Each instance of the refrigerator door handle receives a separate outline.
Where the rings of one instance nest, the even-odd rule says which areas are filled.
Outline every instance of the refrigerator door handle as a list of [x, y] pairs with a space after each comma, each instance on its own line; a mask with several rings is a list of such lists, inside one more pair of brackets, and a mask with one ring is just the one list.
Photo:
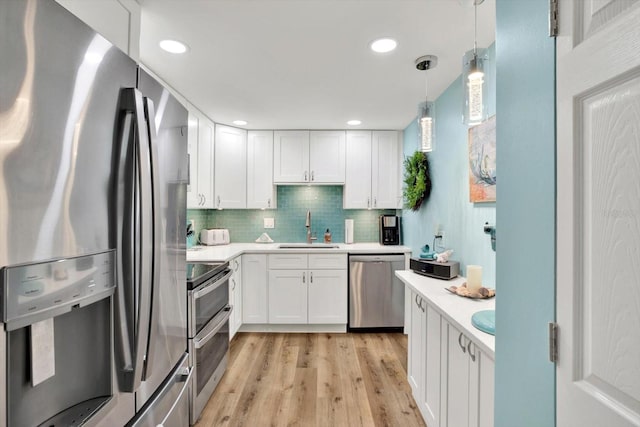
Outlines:
[[132, 151], [126, 143], [121, 148], [119, 171], [119, 177], [124, 177], [125, 181], [121, 183], [126, 199], [119, 214], [123, 220], [119, 226], [118, 247], [124, 248], [118, 252], [119, 288], [119, 293], [133, 302], [126, 307], [128, 314], [127, 331], [134, 336], [127, 339], [129, 347], [133, 346], [133, 350], [124, 345], [125, 361], [126, 354], [130, 352], [130, 363], [125, 363], [123, 391], [132, 392], [139, 388], [143, 377], [150, 323], [152, 258], [153, 250], [152, 202], [151, 197], [150, 160], [147, 125], [144, 114], [143, 98], [141, 92], [134, 88], [124, 88], [121, 94], [121, 108], [124, 114], [133, 116], [135, 132], [134, 142]]
[[[119, 154], [114, 197], [116, 201], [116, 205], [117, 231], [115, 236], [116, 246], [121, 249], [116, 251], [117, 273], [117, 280], [118, 286], [115, 297], [116, 305], [115, 309], [117, 318], [115, 332], [119, 345], [122, 367], [124, 374], [131, 372], [133, 368], [133, 351], [131, 341], [133, 332], [130, 328], [128, 319], [132, 312], [133, 294], [128, 292], [134, 285], [133, 271], [134, 237], [131, 217], [133, 213], [134, 198], [133, 186], [129, 183], [133, 181], [133, 169], [128, 162], [132, 161], [129, 155], [129, 142], [133, 126], [133, 111], [123, 111], [121, 120], [122, 126], [119, 141]], [[125, 218], [125, 212], [129, 214], [129, 218]], [[128, 280], [125, 285], [125, 276]], [[126, 380], [128, 385], [131, 380]]]
[[151, 254], [152, 252], [151, 267], [151, 311], [150, 316], [151, 322], [148, 340], [147, 343], [145, 365], [143, 373], [143, 379], [152, 376], [153, 356], [151, 353], [151, 349], [155, 348], [155, 342], [158, 332], [160, 303], [159, 299], [160, 291], [160, 270], [161, 255], [160, 251], [161, 245], [160, 241], [162, 232], [161, 223], [159, 196], [160, 191], [159, 187], [160, 181], [158, 173], [160, 167], [159, 162], [155, 121], [155, 110], [153, 101], [145, 96], [144, 101], [144, 111], [147, 125], [146, 129], [148, 133], [148, 147], [150, 159], [150, 168], [148, 176], [150, 180], [151, 210], [152, 229], [153, 233]]

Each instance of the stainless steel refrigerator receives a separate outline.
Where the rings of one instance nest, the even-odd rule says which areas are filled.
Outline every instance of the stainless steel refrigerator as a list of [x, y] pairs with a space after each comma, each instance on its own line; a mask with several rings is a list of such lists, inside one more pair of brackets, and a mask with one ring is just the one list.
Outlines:
[[[69, 308], [45, 311], [34, 317], [33, 324], [51, 319], [52, 375], [37, 386], [28, 367], [14, 368], [13, 361], [33, 353], [35, 325], [12, 324], [7, 317], [7, 298], [2, 299], [4, 329], [0, 335], [0, 425], [38, 425], [76, 405], [73, 388], [100, 385], [95, 392], [105, 402], [69, 425], [146, 425], [187, 426], [190, 372], [187, 360], [185, 243], [187, 163], [187, 111], [169, 92], [122, 52], [52, 0], [0, 1], [0, 226], [0, 267], [5, 271], [2, 288], [7, 293], [22, 289], [11, 281], [13, 266], [38, 264], [50, 281], [69, 282], [69, 275], [49, 266], [74, 260], [79, 266], [87, 256], [113, 257], [115, 292], [100, 305], [59, 300], [50, 302]], [[19, 404], [32, 396], [35, 401], [29, 414]], [[26, 301], [39, 301], [35, 292], [18, 295]], [[56, 393], [37, 392], [55, 386]]]

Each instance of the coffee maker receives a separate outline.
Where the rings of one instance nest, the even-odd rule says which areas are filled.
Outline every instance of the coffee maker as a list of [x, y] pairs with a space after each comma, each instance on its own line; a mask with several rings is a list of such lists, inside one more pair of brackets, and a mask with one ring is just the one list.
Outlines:
[[394, 215], [381, 215], [379, 218], [379, 238], [380, 244], [385, 245], [400, 245], [400, 237], [401, 233], [400, 229], [401, 217]]

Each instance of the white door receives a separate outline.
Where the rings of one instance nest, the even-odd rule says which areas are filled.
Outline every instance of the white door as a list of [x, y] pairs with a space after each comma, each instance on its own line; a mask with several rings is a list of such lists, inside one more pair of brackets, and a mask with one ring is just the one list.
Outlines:
[[242, 261], [242, 276], [243, 280], [242, 287], [242, 324], [266, 324], [268, 319], [267, 290], [268, 286], [267, 279], [267, 255], [263, 254], [244, 254]]
[[214, 176], [213, 172], [214, 160], [214, 124], [206, 118], [200, 116], [198, 120], [198, 133], [197, 166], [197, 190], [200, 202], [198, 205], [199, 208], [214, 208]]
[[399, 137], [399, 133], [395, 131], [374, 131], [372, 137], [372, 208], [377, 209], [394, 209], [403, 207], [401, 203], [402, 199], [400, 174], [402, 161], [401, 154], [401, 141]]
[[447, 391], [446, 398], [446, 409], [447, 425], [450, 427], [464, 427], [469, 426], [469, 392], [470, 364], [467, 352], [468, 339], [458, 330], [450, 324], [448, 324], [447, 339], [447, 353], [446, 386]]
[[345, 131], [312, 131], [310, 134], [309, 155], [310, 181], [318, 183], [345, 183]]
[[308, 293], [307, 284], [309, 279], [307, 270], [277, 270], [269, 269], [268, 301], [269, 323], [274, 324], [307, 324], [307, 309]]
[[215, 208], [222, 208], [241, 209], [246, 208], [246, 196], [247, 140], [247, 131], [240, 129], [216, 124], [215, 134]]
[[[425, 304], [421, 298], [414, 292], [410, 292], [411, 298], [410, 323], [410, 331], [408, 335], [408, 380], [412, 389], [416, 401], [421, 406], [423, 381], [423, 369], [424, 363], [422, 359], [423, 352], [422, 349], [424, 341], [425, 325], [424, 321], [425, 317]], [[411, 290], [405, 287], [405, 293]]]
[[233, 272], [233, 273], [230, 279], [230, 302], [233, 306], [233, 310], [230, 319], [230, 339], [234, 336], [242, 324], [242, 257], [239, 256], [230, 261], [229, 265]]
[[640, 425], [640, 93], [640, 1], [620, 0], [567, 0], [560, 2], [560, 36], [557, 41], [557, 317], [559, 327], [559, 358], [557, 364], [557, 423], [559, 427], [588, 425], [614, 427]]
[[189, 170], [189, 181], [187, 187], [187, 208], [192, 209], [200, 207], [201, 199], [198, 189], [198, 118], [191, 110], [188, 115], [188, 124], [187, 135]]
[[308, 270], [308, 324], [347, 324], [347, 270]]
[[252, 209], [272, 209], [276, 208], [276, 191], [273, 182], [273, 131], [248, 131], [247, 159], [247, 208]]
[[440, 426], [441, 390], [442, 346], [441, 327], [442, 325], [441, 316], [433, 307], [425, 303], [423, 306], [425, 308], [426, 326], [426, 331], [423, 335], [425, 341], [423, 361], [424, 365], [423, 379], [424, 389], [420, 405], [424, 412], [425, 420], [428, 426]]
[[273, 179], [275, 183], [300, 183], [309, 182], [310, 178], [309, 169], [309, 131], [274, 131], [274, 164]]
[[346, 131], [346, 162], [345, 181], [343, 203], [344, 209], [366, 209], [371, 208], [371, 190], [372, 156], [372, 141], [371, 131]]

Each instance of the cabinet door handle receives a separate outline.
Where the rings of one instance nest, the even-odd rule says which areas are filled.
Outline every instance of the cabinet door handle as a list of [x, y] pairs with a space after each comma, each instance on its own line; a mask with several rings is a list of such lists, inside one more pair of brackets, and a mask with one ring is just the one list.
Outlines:
[[268, 198], [267, 205], [268, 208], [272, 207], [271, 206], [271, 198]]
[[367, 198], [367, 208], [370, 208], [370, 198]]
[[234, 260], [234, 264], [235, 266], [234, 271], [236, 271], [237, 273], [239, 266], [239, 264], [237, 260]]
[[377, 207], [377, 198], [374, 198], [374, 208]]
[[233, 278], [231, 278], [232, 283], [233, 281], [232, 291], [235, 290], [236, 284], [235, 279]]
[[416, 293], [415, 298], [416, 307], [417, 305], [420, 309], [420, 305], [418, 301], [418, 296]]
[[473, 362], [475, 362], [476, 356], [476, 354], [471, 352], [471, 348], [472, 342], [470, 339], [467, 345], [467, 350], [470, 357]]
[[304, 180], [305, 182], [308, 181], [308, 173], [306, 170], [304, 173]]
[[221, 203], [221, 199], [220, 196], [217, 196], [217, 207], [220, 207]]
[[306, 283], [306, 273], [303, 272], [302, 281], [303, 284]]
[[312, 169], [311, 174], [311, 181], [314, 181], [314, 172]]
[[467, 352], [466, 351], [466, 349], [463, 343], [462, 344], [463, 333], [460, 333], [458, 340], [458, 343], [461, 348], [463, 353]]
[[424, 312], [426, 311], [426, 302], [424, 306], [423, 307], [423, 302], [425, 302], [424, 299], [421, 298], [420, 301], [420, 307], [423, 313]]
[[314, 273], [310, 272], [310, 283], [313, 283], [313, 274]]

